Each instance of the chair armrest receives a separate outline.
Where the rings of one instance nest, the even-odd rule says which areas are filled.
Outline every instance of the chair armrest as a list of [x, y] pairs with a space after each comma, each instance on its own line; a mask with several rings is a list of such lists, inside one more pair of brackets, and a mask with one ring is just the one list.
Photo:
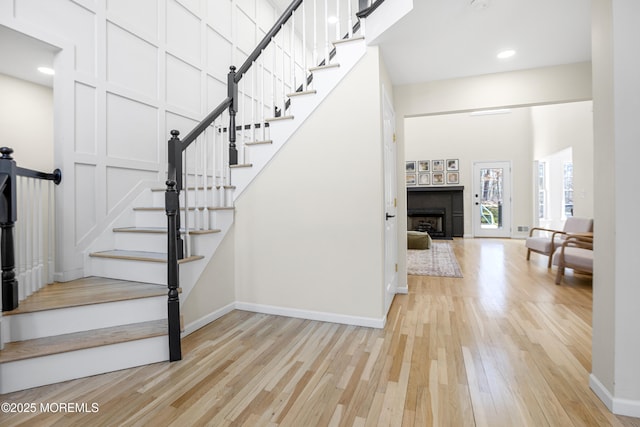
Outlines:
[[533, 227], [535, 228], [531, 228], [529, 233], [529, 237], [532, 237], [535, 230], [536, 231], [542, 231], [552, 233], [560, 233], [567, 234], [563, 231], [559, 230], [550, 229], [539, 227]]

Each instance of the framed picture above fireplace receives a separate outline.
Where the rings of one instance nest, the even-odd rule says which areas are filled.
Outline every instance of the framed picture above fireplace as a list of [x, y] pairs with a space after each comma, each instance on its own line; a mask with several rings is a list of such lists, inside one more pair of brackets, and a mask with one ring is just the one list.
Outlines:
[[459, 171], [459, 163], [458, 159], [447, 159], [446, 163], [446, 167], [447, 171]]
[[406, 185], [409, 186], [415, 186], [416, 184], [416, 174], [414, 173], [407, 173], [406, 176]]
[[416, 162], [414, 161], [406, 161], [405, 164], [405, 172], [408, 173], [415, 173], [416, 171]]
[[433, 160], [432, 164], [432, 168], [433, 172], [440, 172], [444, 171], [444, 160]]
[[441, 185], [445, 184], [444, 172], [433, 172], [432, 180], [432, 184], [435, 185]]
[[418, 184], [421, 185], [429, 185], [430, 183], [430, 175], [427, 171], [427, 173], [419, 173]]
[[430, 172], [430, 161], [428, 160], [422, 160], [418, 161], [418, 172]]
[[459, 184], [459, 173], [457, 172], [447, 172], [447, 184]]

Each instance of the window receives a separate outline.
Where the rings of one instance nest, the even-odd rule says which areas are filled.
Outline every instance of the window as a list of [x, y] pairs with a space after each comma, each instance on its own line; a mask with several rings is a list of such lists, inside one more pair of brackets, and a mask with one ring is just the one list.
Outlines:
[[538, 218], [542, 219], [546, 217], [546, 162], [538, 162], [538, 197], [537, 201], [538, 209]]
[[572, 162], [564, 162], [563, 186], [564, 190], [563, 194], [564, 208], [564, 216], [569, 217], [573, 216], [573, 166]]

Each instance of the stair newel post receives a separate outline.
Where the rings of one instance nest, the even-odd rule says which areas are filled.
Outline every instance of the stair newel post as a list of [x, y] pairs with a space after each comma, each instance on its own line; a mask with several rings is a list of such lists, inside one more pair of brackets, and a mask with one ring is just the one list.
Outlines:
[[167, 187], [165, 195], [165, 201], [168, 229], [168, 250], [167, 257], [168, 269], [167, 273], [168, 293], [168, 331], [169, 341], [170, 361], [174, 361], [181, 360], [180, 321], [179, 292], [178, 294], [179, 282], [178, 247], [179, 235], [178, 225], [179, 217], [179, 194], [177, 190], [176, 181], [169, 179], [166, 183]]
[[238, 110], [238, 84], [236, 81], [236, 66], [231, 66], [228, 75], [228, 97], [232, 100], [229, 109], [230, 122], [229, 129], [229, 165], [238, 165], [238, 153], [236, 145], [236, 114]]
[[182, 145], [179, 138], [180, 132], [177, 130], [172, 130], [171, 133], [172, 137], [168, 142], [168, 180], [173, 181], [175, 185], [176, 197], [178, 205], [177, 215], [175, 225], [176, 233], [175, 238], [177, 249], [177, 255], [178, 259], [184, 259], [184, 246], [180, 231], [179, 199], [178, 198], [180, 193], [183, 188], [183, 172], [182, 149]]
[[15, 277], [15, 250], [13, 237], [14, 231], [14, 227], [17, 216], [16, 207], [16, 164], [11, 156], [13, 149], [3, 146], [0, 150], [1, 155], [0, 160], [0, 226], [1, 230], [0, 245], [0, 256], [2, 275], [2, 311], [10, 311], [18, 308], [18, 283]]

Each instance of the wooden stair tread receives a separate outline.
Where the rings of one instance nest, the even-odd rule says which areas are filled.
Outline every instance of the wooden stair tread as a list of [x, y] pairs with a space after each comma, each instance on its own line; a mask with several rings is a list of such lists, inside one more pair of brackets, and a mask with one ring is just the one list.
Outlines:
[[112, 302], [167, 295], [167, 287], [160, 285], [98, 277], [89, 277], [62, 283], [55, 283], [48, 285], [21, 301], [17, 309], [2, 313], [6, 316], [71, 307]]
[[[227, 189], [235, 189], [236, 187], [232, 185], [222, 185], [224, 186], [216, 185], [215, 187], [210, 185], [211, 186], [204, 187], [200, 186], [198, 187], [190, 186], [186, 188], [183, 188], [182, 191], [187, 190], [202, 190], [206, 189], [209, 190], [222, 188]], [[164, 188], [159, 187], [155, 188], [152, 188], [151, 191], [154, 192], [164, 192], [166, 191], [166, 187]]]
[[[117, 249], [105, 251], [96, 252], [89, 254], [90, 257], [94, 257], [140, 261], [163, 263], [167, 263], [167, 254], [165, 253], [138, 251], [122, 250]], [[184, 263], [199, 260], [205, 257], [193, 255], [177, 261], [180, 263]]]
[[249, 163], [245, 163], [247, 164], [239, 164], [231, 165], [228, 167], [232, 169], [241, 168], [248, 168], [253, 167], [253, 164]]
[[363, 40], [366, 38], [363, 36], [353, 36], [355, 37], [341, 39], [332, 41], [332, 44], [335, 45], [358, 41]]
[[266, 145], [271, 144], [274, 142], [271, 140], [266, 140], [262, 141], [258, 141], [246, 142], [243, 144], [247, 146], [262, 145]]
[[[138, 233], [161, 234], [167, 234], [167, 227], [121, 227], [119, 228], [114, 228], [112, 232], [121, 232]], [[214, 234], [222, 231], [219, 229], [210, 229], [208, 230], [189, 230], [189, 234], [193, 235]], [[185, 234], [185, 231], [181, 229], [181, 234]]]
[[0, 363], [5, 363], [56, 354], [120, 343], [166, 335], [168, 333], [166, 320], [158, 320], [91, 330], [67, 334], [29, 340], [6, 343], [4, 348], [0, 353]]
[[285, 115], [287, 116], [283, 116], [267, 118], [266, 117], [265, 122], [283, 121], [286, 120], [293, 120], [295, 116], [291, 115]]
[[292, 97], [308, 95], [312, 95], [317, 93], [317, 91], [315, 90], [309, 90], [305, 91], [300, 91], [287, 94], [287, 97]]
[[[134, 211], [165, 211], [165, 207], [136, 207], [135, 206]], [[236, 208], [232, 207], [220, 207], [210, 206], [205, 208], [208, 210], [212, 210], [214, 211], [223, 210], [233, 210]], [[195, 208], [190, 206], [189, 210], [195, 210]], [[179, 209], [183, 210], [186, 208], [182, 207]]]
[[334, 64], [322, 65], [309, 68], [309, 71], [313, 72], [315, 71], [319, 71], [329, 69], [341, 67], [339, 63], [332, 63]]

